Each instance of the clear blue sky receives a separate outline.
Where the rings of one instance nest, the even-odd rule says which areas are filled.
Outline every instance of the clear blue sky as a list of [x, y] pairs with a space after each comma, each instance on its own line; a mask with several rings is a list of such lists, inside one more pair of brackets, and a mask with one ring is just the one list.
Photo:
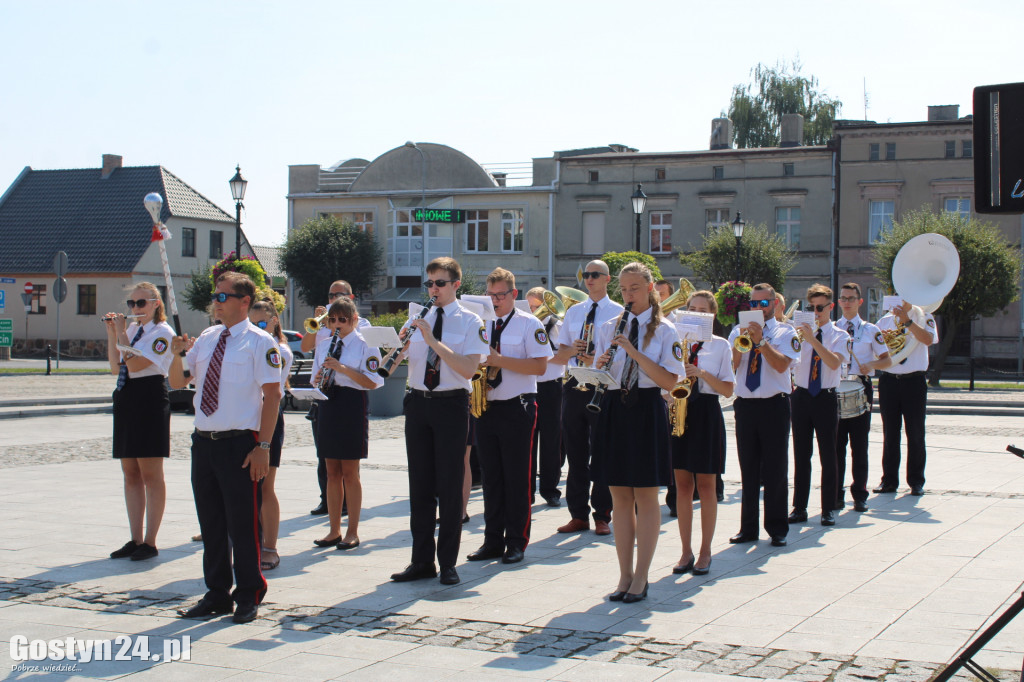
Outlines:
[[561, 1], [221, 2], [182, 0], [166, 3], [95, 1], [23, 2], [0, 0], [0, 102], [0, 188], [7, 188], [25, 165], [38, 169], [98, 167], [102, 153], [122, 154], [126, 165], [162, 164], [233, 215], [228, 183], [238, 162], [249, 182], [243, 226], [255, 244], [280, 244], [286, 231], [287, 165], [311, 163], [327, 166], [351, 156], [372, 159], [409, 139], [452, 145], [483, 164], [522, 161], [563, 149], [619, 142], [647, 151], [703, 149], [707, 146], [711, 120], [727, 107], [732, 85], [748, 82], [752, 66], [797, 58], [826, 93], [843, 101], [842, 118], [864, 118], [864, 79], [869, 99], [868, 118], [880, 121], [923, 120], [929, 104], [959, 104], [961, 115], [969, 114], [975, 85], [1024, 80], [1017, 49], [1024, 13], [1022, 2], [805, 2]]

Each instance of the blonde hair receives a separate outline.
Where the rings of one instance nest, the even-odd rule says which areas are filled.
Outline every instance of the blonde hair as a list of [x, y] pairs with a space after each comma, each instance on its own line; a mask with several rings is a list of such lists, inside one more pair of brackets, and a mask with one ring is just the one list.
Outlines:
[[543, 303], [544, 301], [544, 294], [546, 290], [541, 286], [537, 286], [530, 289], [526, 294], [526, 298], [535, 298], [539, 300]]
[[[661, 312], [658, 294], [652, 286], [648, 292], [648, 301], [652, 310], [651, 317], [647, 325], [644, 337], [643, 348], [649, 344], [661, 322]], [[649, 268], [645, 265], [639, 262], [632, 262], [623, 267], [618, 274], [620, 281], [623, 274], [635, 274], [639, 275], [649, 284], [653, 285], [654, 281], [653, 276]]]
[[515, 289], [515, 275], [510, 271], [501, 267], [496, 267], [486, 278], [486, 282], [488, 285], [500, 282], [504, 282], [508, 284], [511, 289]]
[[274, 325], [274, 329], [269, 328], [269, 322], [267, 331], [279, 341], [284, 341], [285, 337], [281, 328], [280, 319], [277, 309], [273, 302], [268, 299], [264, 299], [254, 303], [250, 309], [250, 313], [254, 311], [262, 312], [268, 314], [272, 319]]
[[155, 303], [153, 317], [154, 322], [163, 322], [167, 320], [166, 312], [165, 312], [162, 298], [159, 290], [156, 285], [147, 281], [143, 281], [133, 286], [131, 290], [142, 289], [150, 293], [150, 298], [155, 299]]
[[708, 303], [711, 313], [717, 315], [718, 311], [718, 303], [713, 293], [708, 290], [699, 290], [690, 295], [687, 301], [687, 306], [695, 298], [704, 298]]

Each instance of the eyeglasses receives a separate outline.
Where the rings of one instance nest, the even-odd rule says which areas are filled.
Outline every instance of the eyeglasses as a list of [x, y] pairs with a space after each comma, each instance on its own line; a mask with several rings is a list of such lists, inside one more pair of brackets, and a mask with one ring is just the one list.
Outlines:
[[591, 278], [596, 279], [606, 274], [602, 272], [598, 271], [588, 271], [582, 273], [582, 277], [584, 281]]
[[329, 300], [333, 300], [336, 298], [343, 296], [347, 297], [351, 297], [353, 295], [349, 292], [332, 292], [328, 294]]
[[219, 303], [223, 303], [229, 298], [243, 298], [247, 295], [242, 294], [232, 293], [217, 292], [212, 295], [211, 300], [213, 302]]
[[841, 296], [838, 300], [845, 303], [853, 303], [858, 302], [859, 298], [852, 296]]
[[337, 322], [343, 324], [348, 322], [348, 318], [344, 317], [334, 317], [332, 316], [327, 318], [329, 323], [333, 324]]
[[437, 280], [427, 280], [423, 282], [423, 286], [428, 289], [434, 287], [443, 288], [446, 284], [453, 283], [459, 280], [447, 280], [439, 279]]
[[825, 310], [830, 308], [831, 304], [808, 304], [808, 311], [812, 310], [818, 312], [822, 312]]
[[503, 292], [498, 292], [488, 293], [488, 296], [493, 299], [500, 301], [504, 300], [506, 296], [510, 294], [512, 290], [507, 290]]
[[763, 299], [761, 300], [750, 300], [749, 304], [751, 308], [768, 308], [774, 303], [774, 299]]
[[146, 306], [147, 301], [155, 301], [159, 299], [141, 299], [135, 300], [129, 299], [125, 302], [128, 308], [133, 308], [137, 307], [141, 308]]

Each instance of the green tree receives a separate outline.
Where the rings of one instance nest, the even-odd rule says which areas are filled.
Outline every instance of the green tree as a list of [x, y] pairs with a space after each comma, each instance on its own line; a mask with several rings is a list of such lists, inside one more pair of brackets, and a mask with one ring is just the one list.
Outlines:
[[251, 256], [246, 256], [239, 260], [235, 259], [233, 250], [213, 266], [206, 265], [191, 274], [190, 282], [186, 287], [183, 298], [190, 309], [209, 314], [211, 304], [210, 297], [214, 290], [217, 277], [226, 272], [243, 272], [256, 284], [256, 299], [269, 299], [273, 301], [279, 314], [284, 308], [285, 302], [284, 297], [272, 290], [268, 283], [269, 279], [261, 264]]
[[208, 264], [196, 270], [192, 271], [190, 280], [183, 294], [183, 299], [189, 309], [199, 312], [208, 313], [211, 303], [211, 295], [214, 289], [212, 275], [212, 267]]
[[734, 85], [727, 116], [732, 120], [734, 142], [738, 148], [779, 147], [782, 114], [801, 114], [804, 118], [804, 145], [824, 145], [832, 136], [832, 125], [843, 104], [820, 91], [817, 77], [800, 75], [801, 65], [797, 59], [790, 64], [781, 61], [772, 68], [759, 63], [751, 72], [754, 81], [746, 85]]
[[944, 211], [937, 214], [925, 207], [918, 211], [910, 211], [894, 222], [892, 230], [884, 233], [874, 250], [876, 264], [875, 274], [885, 289], [892, 291], [892, 265], [901, 247], [911, 238], [924, 233], [938, 233], [948, 238], [956, 246], [960, 259], [960, 273], [956, 284], [935, 313], [943, 318], [944, 328], [935, 354], [930, 384], [938, 387], [950, 347], [958, 331], [975, 319], [993, 316], [1017, 299], [1022, 262], [1020, 249], [1008, 243], [996, 225], [973, 218], [968, 220], [959, 214]]
[[737, 274], [736, 240], [730, 225], [712, 229], [703, 237], [702, 247], [698, 250], [680, 253], [679, 259], [681, 264], [692, 269], [696, 278], [709, 283], [713, 290], [718, 288], [723, 282], [736, 280], [753, 283], [765, 282], [782, 292], [788, 273], [795, 267], [796, 257], [779, 235], [769, 231], [764, 224], [746, 225], [741, 242], [739, 264], [739, 270]]
[[460, 287], [457, 292], [457, 296], [467, 295], [484, 295], [486, 292], [486, 287], [483, 282], [484, 278], [481, 278], [475, 269], [469, 266], [462, 266], [462, 275]]
[[322, 304], [331, 283], [341, 277], [350, 283], [355, 293], [369, 290], [381, 273], [383, 259], [381, 247], [377, 243], [372, 234], [357, 229], [350, 223], [343, 224], [331, 215], [308, 220], [290, 234], [281, 248], [279, 263], [295, 283], [299, 299], [311, 307]]
[[617, 302], [622, 303], [618, 279], [618, 275], [623, 267], [633, 262], [639, 262], [647, 266], [651, 271], [655, 282], [663, 278], [654, 256], [634, 251], [625, 252], [608, 252], [602, 255], [600, 259], [608, 265], [612, 278], [608, 288], [608, 296]]

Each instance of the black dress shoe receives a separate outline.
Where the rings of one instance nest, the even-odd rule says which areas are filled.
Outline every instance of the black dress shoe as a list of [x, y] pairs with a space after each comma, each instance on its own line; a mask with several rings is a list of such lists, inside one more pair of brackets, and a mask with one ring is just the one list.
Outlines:
[[133, 540], [129, 540], [124, 546], [110, 553], [110, 558], [115, 559], [126, 558], [131, 557], [134, 553], [142, 545], [136, 544]]
[[691, 556], [689, 562], [684, 565], [677, 565], [672, 568], [672, 573], [678, 575], [684, 574], [688, 573], [693, 570], [696, 558], [696, 556]]
[[628, 591], [622, 590], [611, 593], [608, 597], [608, 600], [614, 602], [619, 602], [623, 601]]
[[179, 616], [185, 618], [200, 618], [212, 615], [223, 615], [232, 613], [233, 605], [231, 602], [227, 602], [218, 604], [213, 600], [204, 596], [197, 604], [188, 609], [182, 609], [178, 611]]
[[843, 510], [845, 507], [845, 500], [837, 500], [837, 501], [834, 508], [835, 511]]
[[470, 515], [466, 514], [465, 513], [462, 519], [462, 523], [463, 525], [467, 524], [470, 520]]
[[833, 511], [824, 511], [821, 516], [821, 526], [835, 526], [835, 516]]
[[552, 495], [550, 496], [544, 496], [544, 499], [548, 507], [556, 508], [561, 506], [560, 496]]
[[782, 547], [787, 545], [787, 540], [785, 536], [777, 535], [771, 537], [771, 545], [775, 547]]
[[310, 515], [318, 516], [328, 514], [328, 510], [326, 502], [321, 502], [320, 505], [310, 511]]
[[788, 522], [791, 524], [802, 523], [807, 521], [808, 517], [807, 513], [805, 509], [794, 509], [792, 513], [788, 517]]
[[143, 543], [142, 544], [137, 546], [137, 547], [130, 557], [131, 561], [137, 561], [146, 560], [155, 557], [159, 554], [158, 550], [153, 546]]
[[912, 485], [910, 493], [913, 496], [923, 496], [925, 493], [923, 486], [918, 485], [913, 487]]
[[855, 501], [853, 509], [857, 512], [868, 512], [868, 507], [866, 502], [862, 501]]
[[708, 565], [702, 568], [694, 566], [692, 571], [693, 575], [698, 576], [707, 575], [710, 571], [712, 560], [713, 559], [709, 559]]
[[524, 559], [524, 554], [523, 550], [515, 548], [509, 548], [502, 557], [502, 563], [507, 564], [511, 564], [520, 562]]
[[669, 516], [673, 518], [677, 518], [678, 516], [677, 508], [675, 507], [670, 507], [669, 510]]
[[247, 623], [256, 619], [258, 615], [258, 606], [255, 604], [239, 604], [235, 610], [232, 620], [235, 624]]
[[410, 563], [402, 572], [391, 574], [391, 580], [397, 582], [405, 582], [436, 577], [437, 571], [433, 563]]
[[882, 494], [897, 493], [897, 486], [893, 485], [880, 484], [879, 486], [875, 488], [872, 492], [876, 494]]
[[756, 535], [750, 534], [746, 534], [741, 532], [729, 538], [729, 542], [733, 544], [739, 544], [752, 542], [756, 542], [758, 538]]
[[723, 493], [718, 493], [717, 496], [717, 501], [720, 503], [724, 502], [725, 497]]
[[647, 598], [649, 583], [644, 585], [645, 586], [642, 592], [638, 594], [627, 592], [624, 596], [622, 601], [627, 604], [631, 603], [635, 603], [643, 600]]
[[502, 558], [504, 551], [502, 547], [491, 547], [484, 545], [477, 550], [467, 555], [467, 561], [484, 561], [486, 560]]
[[460, 578], [455, 568], [452, 567], [441, 568], [440, 583], [444, 585], [454, 585], [460, 583]]
[[336, 547], [340, 544], [342, 540], [342, 536], [340, 535], [333, 539], [318, 539], [313, 541], [315, 546], [320, 547]]

